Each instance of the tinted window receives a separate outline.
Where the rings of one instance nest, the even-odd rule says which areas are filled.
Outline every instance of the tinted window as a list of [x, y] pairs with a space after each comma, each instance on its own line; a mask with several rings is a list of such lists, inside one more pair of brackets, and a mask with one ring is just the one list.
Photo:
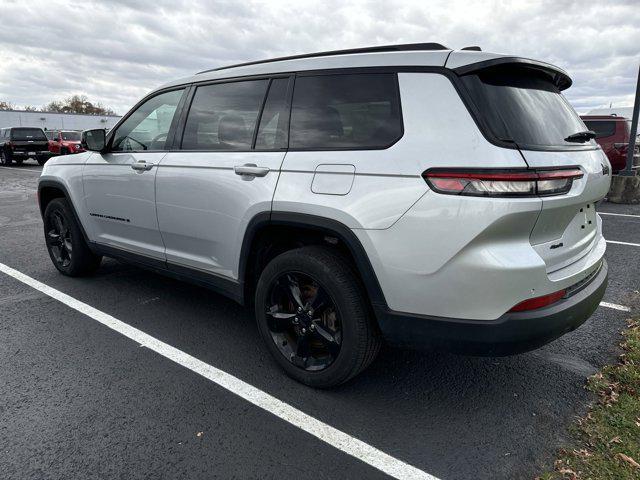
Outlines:
[[587, 129], [583, 122], [545, 73], [525, 68], [495, 67], [476, 74], [462, 77], [480, 113], [486, 121], [493, 134], [501, 140], [512, 141], [522, 146], [563, 146], [572, 147], [596, 144], [593, 140], [584, 143], [568, 142], [564, 139], [570, 135]]
[[61, 132], [62, 136], [62, 139], [66, 141], [80, 141], [81, 139], [81, 133], [72, 131], [70, 132]]
[[216, 84], [198, 87], [194, 96], [185, 127], [182, 145], [182, 149], [193, 150], [247, 150], [251, 149], [254, 131], [269, 81], [265, 80], [250, 81]]
[[182, 94], [184, 90], [177, 90], [158, 95], [145, 102], [122, 123], [115, 132], [112, 147], [112, 151], [120, 151], [161, 150], [167, 147], [166, 142], [172, 121]]
[[267, 97], [262, 114], [255, 147], [257, 149], [282, 149], [287, 147], [288, 119], [288, 109], [286, 104], [287, 96], [288, 79], [273, 79], [270, 85]]
[[339, 75], [305, 76], [296, 79], [291, 117], [290, 148], [315, 149], [350, 148], [381, 148], [389, 146], [402, 135], [402, 126], [397, 83], [395, 74], [347, 74]]
[[616, 127], [615, 121], [603, 121], [587, 120], [583, 120], [588, 130], [593, 130], [596, 134], [596, 138], [608, 137], [614, 135]]
[[33, 140], [47, 140], [43, 130], [39, 128], [12, 128], [11, 138], [18, 141]]

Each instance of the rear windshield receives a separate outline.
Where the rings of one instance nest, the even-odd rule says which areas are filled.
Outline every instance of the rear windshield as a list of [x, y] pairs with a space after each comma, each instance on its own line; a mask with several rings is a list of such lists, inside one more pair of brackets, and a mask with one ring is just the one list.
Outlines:
[[612, 136], [615, 134], [616, 128], [616, 121], [592, 120], [583, 120], [588, 129], [596, 133], [596, 138], [600, 138]]
[[501, 140], [515, 143], [522, 147], [582, 147], [586, 145], [596, 145], [593, 140], [585, 142], [569, 142], [565, 140], [568, 136], [588, 129], [548, 76], [543, 72], [528, 68], [515, 68], [511, 66], [487, 69], [462, 78], [478, 109], [494, 135]]
[[73, 132], [63, 132], [61, 133], [62, 137], [63, 140], [68, 141], [80, 141], [81, 139], [81, 133], [79, 132], [75, 132], [71, 131]]
[[36, 128], [14, 128], [11, 133], [11, 138], [18, 141], [23, 140], [45, 140], [47, 139], [42, 129]]

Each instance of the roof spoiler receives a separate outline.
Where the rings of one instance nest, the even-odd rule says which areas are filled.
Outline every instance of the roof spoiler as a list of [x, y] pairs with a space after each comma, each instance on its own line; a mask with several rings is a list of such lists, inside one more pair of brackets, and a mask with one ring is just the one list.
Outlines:
[[500, 57], [459, 67], [452, 70], [460, 76], [479, 72], [477, 71], [488, 69], [493, 67], [510, 65], [521, 66], [541, 71], [550, 76], [553, 83], [561, 91], [567, 89], [572, 85], [572, 81], [568, 74], [563, 69], [547, 63], [519, 57]]

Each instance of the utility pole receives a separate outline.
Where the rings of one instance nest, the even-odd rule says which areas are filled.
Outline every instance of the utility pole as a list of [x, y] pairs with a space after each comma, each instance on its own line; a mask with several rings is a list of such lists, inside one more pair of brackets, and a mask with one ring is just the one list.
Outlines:
[[638, 131], [638, 119], [640, 107], [640, 69], [639, 67], [635, 98], [632, 119], [631, 129], [627, 155], [626, 167], [624, 171], [620, 172], [620, 175], [629, 176], [633, 176], [634, 173], [632, 169], [633, 165], [633, 160], [636, 142], [636, 138]]

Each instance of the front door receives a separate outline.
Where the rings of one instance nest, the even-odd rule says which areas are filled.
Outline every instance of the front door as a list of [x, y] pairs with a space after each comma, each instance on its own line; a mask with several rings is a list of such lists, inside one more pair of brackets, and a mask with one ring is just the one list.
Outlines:
[[155, 180], [158, 165], [167, 153], [169, 134], [174, 131], [176, 112], [185, 89], [180, 89], [162, 93], [150, 98], [134, 110], [109, 138], [107, 153], [93, 155], [84, 167], [83, 178], [86, 205], [89, 216], [89, 226], [90, 234], [96, 242], [164, 261], [164, 245], [159, 231], [155, 203]]

